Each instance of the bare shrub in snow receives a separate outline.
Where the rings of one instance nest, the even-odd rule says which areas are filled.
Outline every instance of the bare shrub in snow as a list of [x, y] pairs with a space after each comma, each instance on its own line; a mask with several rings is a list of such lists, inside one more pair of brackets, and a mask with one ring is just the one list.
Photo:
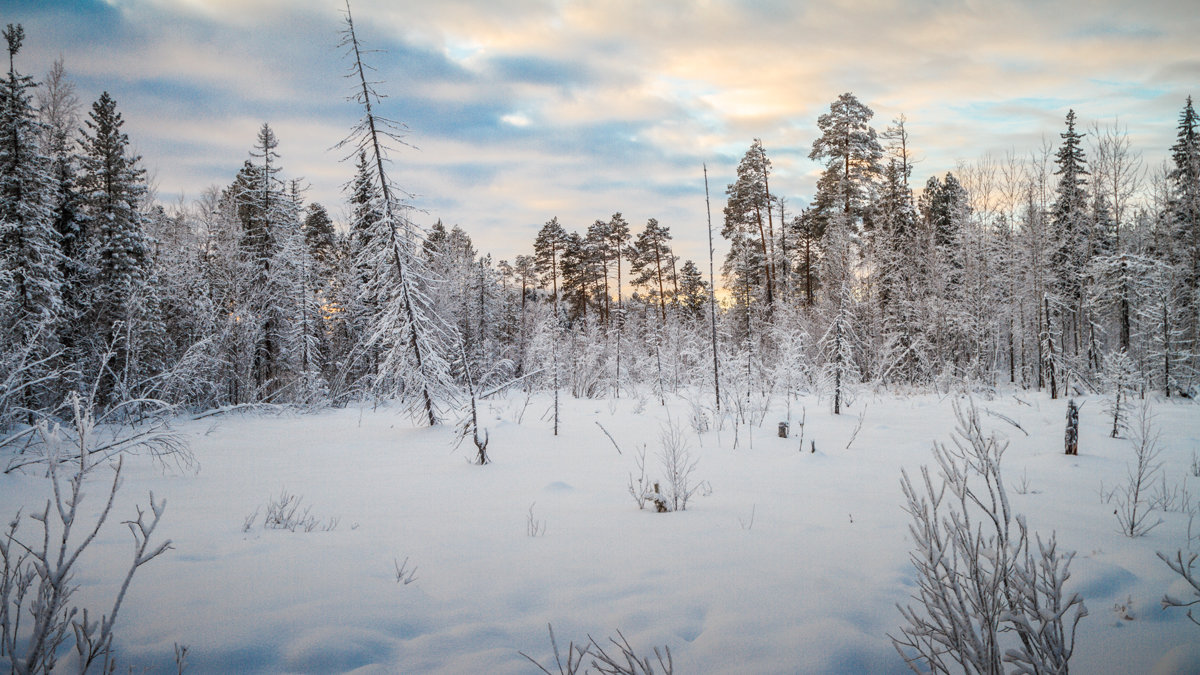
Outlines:
[[654, 486], [647, 477], [645, 468], [646, 446], [642, 445], [635, 456], [635, 460], [638, 470], [638, 477], [634, 479], [634, 474], [630, 471], [628, 487], [628, 491], [637, 503], [639, 509], [644, 509], [648, 501], [652, 499], [655, 493]]
[[856, 425], [853, 430], [847, 443], [845, 449], [849, 450], [862, 428], [865, 418], [866, 408], [865, 404], [858, 417]]
[[1159, 482], [1154, 487], [1147, 501], [1148, 509], [1167, 512], [1191, 513], [1194, 508], [1191, 494], [1187, 487], [1186, 479], [1175, 485], [1168, 485], [1165, 471], [1159, 471]]
[[[587, 645], [581, 646], [575, 645], [573, 641], [569, 644], [566, 656], [566, 663], [564, 664], [557, 644], [552, 625], [548, 625], [554, 657], [554, 665], [559, 675], [577, 675], [583, 673], [583, 660], [590, 650]], [[532, 663], [540, 670], [548, 675], [555, 674], [523, 651], [517, 652]]]
[[531, 537], [537, 537], [545, 534], [546, 528], [546, 524], [544, 519], [537, 519], [534, 514], [534, 508], [536, 501], [529, 506], [527, 517], [527, 535]]
[[[188, 470], [197, 469], [197, 464], [186, 438], [171, 428], [171, 422], [178, 413], [178, 408], [163, 401], [151, 399], [134, 399], [118, 402], [96, 416], [96, 389], [94, 385], [86, 395], [71, 391], [59, 406], [31, 425], [0, 438], [0, 451], [10, 447], [16, 450], [3, 470], [5, 474], [29, 466], [48, 462], [51, 456], [61, 463], [75, 462], [75, 452], [86, 452], [93, 464], [125, 454], [147, 454], [164, 465], [174, 463], [177, 468]], [[59, 448], [63, 445], [73, 446], [75, 451], [64, 454]]]
[[1153, 424], [1153, 416], [1148, 405], [1143, 405], [1140, 409], [1134, 424], [1129, 427], [1130, 442], [1135, 454], [1134, 464], [1127, 467], [1127, 484], [1117, 487], [1114, 496], [1117, 503], [1116, 515], [1122, 533], [1129, 537], [1139, 537], [1146, 534], [1163, 521], [1159, 520], [1151, 522], [1149, 518], [1152, 512], [1149, 502], [1151, 485], [1162, 468], [1158, 458], [1160, 453], [1158, 433]]
[[460, 357], [462, 369], [467, 385], [467, 390], [470, 400], [469, 414], [464, 415], [457, 427], [458, 441], [459, 446], [469, 435], [472, 439], [477, 451], [473, 463], [481, 466], [491, 463], [486, 451], [490, 436], [485, 428], [481, 436], [477, 410], [477, 397], [469, 360], [466, 352], [465, 341], [460, 339], [459, 344]]
[[665, 473], [663, 499], [668, 511], [686, 511], [688, 500], [699, 490], [701, 483], [696, 482], [693, 475], [699, 460], [692, 456], [681, 426], [676, 422], [672, 421], [662, 426], [659, 436], [661, 446], [659, 454], [660, 463]]
[[311, 511], [311, 506], [302, 506], [303, 498], [282, 489], [278, 497], [271, 497], [266, 504], [263, 527], [269, 529], [283, 529], [293, 532], [300, 530], [304, 532], [311, 532], [315, 530], [328, 531], [334, 530], [339, 522], [338, 518], [331, 518], [323, 524]]
[[186, 660], [189, 649], [189, 645], [181, 645], [174, 642], [175, 659], [177, 675], [182, 675], [187, 665]]
[[256, 508], [254, 512], [246, 516], [243, 523], [242, 530], [243, 533], [249, 533], [258, 517], [260, 509]]
[[689, 424], [692, 431], [696, 434], [698, 438], [704, 433], [708, 432], [710, 428], [710, 420], [707, 408], [708, 407], [688, 398], [689, 408]]
[[412, 568], [408, 567], [410, 559], [406, 556], [403, 562], [399, 561], [398, 559], [394, 559], [395, 575], [397, 583], [405, 585], [410, 584], [416, 580], [415, 573], [418, 568], [414, 565]]
[[[110, 514], [119, 488], [123, 459], [117, 458], [106, 502], [92, 524], [81, 519], [80, 508], [84, 500], [84, 485], [97, 464], [89, 462], [95, 454], [87, 444], [87, 419], [76, 404], [76, 427], [71, 439], [80, 441], [77, 457], [53, 452], [61, 447], [58, 437], [41, 425], [42, 445], [47, 450], [46, 461], [54, 497], [39, 511], [28, 515], [41, 531], [28, 538], [17, 535], [22, 522], [21, 513], [12, 519], [0, 539], [0, 657], [6, 657], [13, 673], [48, 673], [53, 671], [65, 645], [73, 644], [79, 673], [98, 667], [101, 672], [112, 672], [116, 667], [113, 650], [114, 628], [120, 608], [136, 570], [172, 547], [170, 540], [154, 546], [149, 543], [165, 509], [165, 500], [156, 502], [150, 493], [150, 521], [139, 506], [136, 519], [125, 521], [134, 539], [134, 557], [108, 613], [93, 621], [87, 610], [72, 603], [80, 555], [94, 540]], [[78, 462], [74, 472], [63, 485], [59, 466], [66, 461]], [[28, 618], [31, 623], [23, 625], [22, 618]]]
[[[620, 641], [610, 637], [607, 649], [589, 635], [589, 639], [595, 656], [591, 663], [603, 675], [656, 675], [656, 671], [648, 657], [638, 657], [628, 641], [618, 629], [617, 631]], [[652, 648], [658, 665], [664, 675], [673, 675], [673, 663], [669, 647], [665, 647], [661, 650], [657, 647]], [[609, 652], [615, 646], [615, 651]]]
[[[618, 639], [610, 637], [604, 646], [589, 634], [587, 643], [581, 646], [569, 642], [565, 664], [560, 653], [552, 626], [548, 626], [554, 657], [554, 666], [560, 675], [576, 675], [588, 672], [584, 668], [584, 659], [591, 655], [590, 666], [603, 675], [673, 675], [673, 662], [669, 647], [653, 647], [655, 659], [653, 663], [649, 657], [639, 657], [621, 631], [617, 630]], [[536, 666], [540, 671], [549, 675], [555, 674], [523, 651], [519, 653]]]
[[933, 453], [943, 479], [936, 488], [927, 467], [922, 466], [922, 484], [919, 488], [904, 471], [902, 481], [915, 549], [909, 556], [917, 572], [916, 606], [898, 607], [907, 623], [898, 636], [891, 636], [894, 646], [914, 672], [1002, 673], [1004, 662], [1014, 664], [1016, 673], [1065, 673], [1074, 648], [1076, 625], [1087, 612], [1080, 597], [1063, 591], [1073, 553], [1059, 554], [1053, 534], [1046, 542], [1035, 536], [1036, 549], [1032, 547], [1024, 518], [1011, 512], [1000, 470], [1000, 461], [1006, 445], [983, 433], [975, 405], [965, 409], [956, 405], [958, 425], [952, 448], [935, 443]]
[[681, 425], [677, 422], [671, 421], [661, 427], [659, 435], [660, 446], [658, 457], [664, 475], [661, 480], [652, 480], [646, 474], [646, 446], [642, 445], [634, 457], [638, 471], [637, 476], [630, 472], [627, 490], [642, 510], [648, 504], [653, 504], [658, 513], [686, 510], [688, 501], [698, 492], [704, 495], [711, 493], [711, 488], [705, 481], [695, 481], [694, 474], [698, 461], [691, 453]]

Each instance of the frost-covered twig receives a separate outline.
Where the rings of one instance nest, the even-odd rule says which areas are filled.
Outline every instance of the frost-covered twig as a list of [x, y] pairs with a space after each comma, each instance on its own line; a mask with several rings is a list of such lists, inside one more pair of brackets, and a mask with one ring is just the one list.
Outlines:
[[865, 418], [866, 408], [865, 404], [858, 417], [856, 425], [853, 430], [847, 443], [845, 449], [849, 450], [861, 429]]
[[[554, 663], [559, 675], [579, 675], [583, 674], [582, 665], [583, 661], [590, 648], [577, 646], [572, 641], [569, 644], [566, 656], [566, 664], [563, 663], [554, 633], [552, 625], [548, 624], [549, 633], [554, 656]], [[555, 675], [551, 671], [523, 651], [517, 652], [536, 666], [539, 670], [547, 675]]]
[[536, 501], [529, 506], [527, 517], [527, 534], [531, 537], [537, 537], [545, 534], [546, 528], [546, 524], [544, 520], [540, 520], [535, 518], [533, 511]]
[[615, 440], [609, 432], [603, 427], [597, 419], [596, 424], [608, 438], [612, 443], [619, 454], [623, 454], [619, 446]]
[[[592, 650], [596, 650], [591, 665], [604, 675], [657, 675], [649, 657], [638, 657], [631, 645], [618, 628], [617, 633], [619, 640], [609, 637], [609, 643], [618, 650], [611, 654], [593, 638], [589, 635]], [[664, 646], [661, 651], [657, 646], [653, 648], [657, 663], [663, 675], [673, 675], [673, 663], [670, 648]]]
[[1188, 607], [1186, 615], [1190, 620], [1200, 626], [1200, 621], [1191, 607], [1200, 604], [1200, 577], [1194, 569], [1199, 555], [1195, 553], [1191, 553], [1185, 562], [1183, 550], [1175, 552], [1174, 559], [1161, 552], [1157, 552], [1158, 557], [1173, 571], [1177, 574], [1193, 588], [1196, 599], [1189, 601], [1180, 600], [1165, 594], [1162, 603], [1163, 610], [1169, 607]]
[[984, 412], [992, 416], [1002, 420], [1008, 423], [1024, 433], [1027, 438], [1030, 434], [1016, 421], [1010, 417], [986, 408], [982, 408]]
[[406, 556], [405, 560], [401, 563], [398, 559], [394, 559], [396, 582], [405, 585], [410, 584], [416, 580], [415, 573], [418, 568], [415, 566], [408, 568], [409, 558]]

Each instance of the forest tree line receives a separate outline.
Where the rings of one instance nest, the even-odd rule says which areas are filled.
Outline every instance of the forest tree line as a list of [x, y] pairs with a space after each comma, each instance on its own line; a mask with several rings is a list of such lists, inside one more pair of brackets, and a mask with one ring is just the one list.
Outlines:
[[[459, 225], [423, 227], [386, 177], [372, 126], [352, 141], [354, 173], [344, 192], [350, 218], [343, 229], [285, 172], [275, 132], [264, 122], [230, 184], [206, 189], [194, 203], [168, 209], [154, 201], [116, 103], [107, 92], [85, 109], [60, 61], [39, 82], [18, 70], [23, 29], [9, 24], [5, 32], [10, 65], [0, 92], [0, 426], [5, 433], [64, 414], [69, 393], [79, 392], [97, 410], [151, 400], [194, 410], [263, 403], [338, 405], [366, 398], [424, 399], [423, 416], [435, 423], [457, 406], [468, 381], [478, 393], [506, 382], [589, 397], [708, 391], [717, 406], [751, 416], [774, 395], [820, 390], [839, 411], [865, 383], [894, 387], [1013, 386], [1059, 395], [1116, 391], [1195, 395], [1200, 344], [1200, 142], [1191, 97], [1180, 112], [1177, 137], [1163, 168], [1146, 167], [1119, 126], [1080, 128], [1074, 111], [1068, 112], [1058, 140], [1030, 153], [960, 165], [914, 189], [911, 144], [903, 116], [877, 133], [869, 108], [847, 92], [820, 116], [810, 158], [825, 166], [809, 205], [794, 214], [771, 188], [772, 164], [762, 141], [754, 139], [715, 210], [716, 228], [730, 248], [720, 267], [725, 299], [715, 308], [708, 261], [681, 260], [673, 251], [670, 226], [654, 219], [631, 225], [619, 212], [574, 231], [551, 216], [523, 256], [493, 261]], [[359, 102], [378, 101], [364, 77]]]

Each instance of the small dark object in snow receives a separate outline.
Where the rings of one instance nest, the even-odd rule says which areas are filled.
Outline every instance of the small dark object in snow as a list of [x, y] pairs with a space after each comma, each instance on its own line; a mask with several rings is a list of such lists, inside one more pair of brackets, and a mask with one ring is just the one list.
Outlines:
[[778, 425], [778, 437], [783, 438], [788, 438], [789, 432], [789, 426], [788, 422], [780, 422]]
[[1079, 410], [1073, 398], [1068, 403], [1066, 419], [1065, 442], [1065, 454], [1070, 455], [1078, 455], [1078, 438]]

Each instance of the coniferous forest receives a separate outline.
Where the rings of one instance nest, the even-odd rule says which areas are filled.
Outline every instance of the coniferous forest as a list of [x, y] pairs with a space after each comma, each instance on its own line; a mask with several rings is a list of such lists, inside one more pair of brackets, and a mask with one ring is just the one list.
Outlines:
[[[1073, 555], [1010, 510], [999, 466], [1005, 447], [1051, 440], [1056, 461], [1066, 409], [1066, 454], [1079, 461], [1102, 442], [1133, 441], [1129, 480], [1070, 500], [1087, 504], [1130, 541], [1149, 534], [1154, 516], [1195, 547], [1188, 482], [1169, 490], [1149, 405], [1180, 404], [1170, 415], [1186, 422], [1200, 389], [1200, 127], [1191, 96], [1181, 101], [1166, 163], [1150, 166], [1122, 124], [1083, 122], [1106, 111], [1065, 109], [1043, 144], [939, 168], [916, 162], [908, 119], [877, 120], [868, 102], [847, 91], [807, 124], [816, 131], [807, 157], [820, 172], [813, 195], [777, 193], [770, 138], [748, 138], [732, 183], [708, 185], [712, 162], [700, 168], [709, 222], [628, 222], [619, 203], [592, 223], [569, 223], [548, 212], [521, 255], [499, 260], [472, 241], [471, 223], [445, 224], [391, 175], [409, 149], [347, 8], [341, 48], [356, 122], [338, 148], [346, 175], [341, 204], [316, 203], [286, 164], [287, 148], [305, 140], [279, 137], [268, 120], [228, 164], [228, 183], [198, 187], [191, 203], [160, 204], [119, 102], [107, 93], [84, 102], [62, 59], [46, 73], [29, 73], [22, 47], [38, 37], [11, 23], [3, 30], [9, 65], [0, 88], [0, 472], [18, 482], [50, 477], [45, 510], [24, 508], [0, 538], [0, 660], [17, 672], [50, 672], [60, 660], [110, 672], [117, 662], [113, 626], [135, 571], [175, 546], [154, 534], [166, 503], [154, 498], [128, 522], [136, 550], [114, 604], [98, 623], [75, 613], [73, 565], [113, 510], [124, 464], [143, 454], [186, 473], [203, 463], [190, 446], [210, 434], [186, 425], [248, 414], [306, 419], [372, 409], [403, 410], [405, 423], [466, 445], [472, 466], [516, 461], [504, 434], [543, 432], [572, 442], [602, 432], [583, 466], [595, 476], [619, 460], [618, 492], [628, 491], [639, 511], [679, 512], [715, 491], [687, 447], [713, 440], [707, 465], [756, 476], [792, 475], [754, 453], [755, 443], [800, 438], [787, 460], [817, 456], [846, 481], [878, 471], [893, 494], [820, 493], [824, 503], [853, 499], [835, 515], [842, 528], [874, 527], [864, 511], [901, 511], [910, 527], [879, 526], [880, 546], [912, 550], [909, 558], [874, 564], [893, 585], [876, 587], [895, 616], [865, 619], [844, 653], [883, 643], [890, 666], [932, 672], [1067, 672], [1084, 599], [1064, 587]], [[672, 672], [671, 655], [616, 639], [579, 641], [561, 664], [553, 625], [605, 632], [570, 613], [551, 615], [553, 654], [522, 641], [496, 672], [590, 664], [602, 673]], [[936, 471], [862, 467], [853, 456], [919, 437], [923, 459], [933, 435], [897, 431], [910, 404], [917, 419], [957, 420], [953, 449], [934, 443]], [[446, 521], [471, 493], [499, 502], [515, 478], [477, 483], [452, 469], [430, 469], [440, 482], [405, 484]], [[203, 670], [353, 670], [367, 646], [344, 654], [247, 656], [233, 648]], [[261, 529], [334, 532], [339, 522], [314, 519], [287, 490], [245, 519], [243, 542]], [[701, 616], [697, 627], [664, 634], [685, 663], [773, 672], [779, 660], [704, 661], [723, 649]], [[526, 535], [537, 540], [548, 530], [533, 507], [554, 509], [578, 488], [550, 472], [571, 470], [546, 452], [545, 484], [530, 489]], [[1197, 557], [1166, 541], [1153, 544], [1175, 584], [1163, 607], [1189, 607]], [[736, 509], [739, 537], [773, 531], [771, 500], [791, 487], [755, 485]], [[395, 558], [395, 583], [404, 589], [424, 575], [431, 590], [463, 560], [435, 569], [433, 546], [418, 574], [404, 551]], [[388, 656], [423, 672], [467, 668], [449, 654], [397, 648]], [[1083, 571], [1100, 597], [1124, 593], [1123, 576], [1107, 573], [1097, 544]], [[705, 232], [718, 259], [683, 259], [673, 248], [673, 235]], [[666, 417], [658, 437], [662, 470], [647, 459], [641, 415], [657, 406]], [[873, 656], [812, 662], [811, 672], [879, 672]], [[1026, 458], [1052, 494], [1075, 486], [1035, 454]], [[83, 485], [111, 465], [108, 503], [83, 502]], [[447, 610], [402, 630], [431, 630], [466, 620]], [[674, 546], [677, 540], [637, 521], [638, 541]], [[1038, 515], [1024, 469], [1015, 501]], [[1195, 418], [1161, 443], [1185, 447]], [[568, 565], [551, 566], [556, 582], [573, 579]], [[189, 648], [175, 643], [175, 663], [182, 672]], [[355, 537], [357, 519], [338, 534]], [[620, 608], [617, 621], [642, 615]], [[217, 475], [227, 458], [214, 450]]]
[[[347, 132], [353, 173], [344, 190], [351, 221], [336, 229], [327, 206], [310, 202], [280, 160], [280, 140], [265, 122], [227, 185], [208, 187], [191, 206], [168, 209], [147, 199], [146, 176], [116, 102], [106, 93], [84, 106], [61, 62], [39, 79], [20, 71], [21, 26], [6, 31], [10, 66], [3, 88], [3, 382], [0, 425], [8, 434], [39, 419], [60, 417], [69, 392], [86, 392], [94, 412], [163, 404], [193, 411], [250, 404], [339, 405], [364, 398], [402, 399], [430, 424], [461, 403], [469, 376], [497, 384], [520, 378], [524, 387], [564, 389], [577, 397], [604, 397], [650, 385], [659, 397], [684, 387], [720, 388], [720, 406], [740, 410], [791, 389], [828, 392], [835, 408], [863, 387], [924, 388], [1013, 386], [1058, 396], [1124, 390], [1184, 397], [1196, 394], [1200, 344], [1200, 146], [1193, 100], [1182, 101], [1169, 163], [1147, 168], [1120, 126], [1081, 128], [1074, 110], [1066, 112], [1055, 144], [956, 166], [920, 182], [914, 175], [903, 117], [876, 129], [871, 109], [851, 93], [842, 94], [815, 123], [820, 132], [808, 156], [825, 168], [807, 207], [793, 214], [770, 188], [769, 140], [753, 139], [728, 186], [712, 186], [712, 226], [730, 245], [711, 289], [710, 261], [682, 260], [672, 252], [669, 223], [630, 223], [619, 213], [572, 227], [550, 214], [526, 253], [504, 261], [476, 249], [467, 228], [415, 222], [418, 215], [386, 174], [389, 130], [367, 126]], [[366, 107], [365, 123], [383, 119]]]

